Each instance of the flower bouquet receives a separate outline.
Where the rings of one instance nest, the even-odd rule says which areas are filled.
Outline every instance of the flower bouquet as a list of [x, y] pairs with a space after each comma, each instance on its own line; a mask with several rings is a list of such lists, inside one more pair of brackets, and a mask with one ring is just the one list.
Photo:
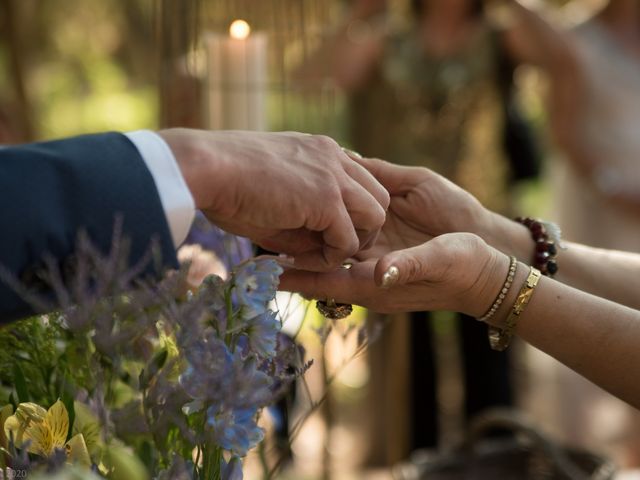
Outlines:
[[264, 431], [257, 423], [262, 411], [283, 395], [293, 381], [311, 365], [304, 360], [304, 350], [281, 332], [282, 318], [268, 307], [275, 295], [281, 268], [274, 260], [247, 260], [232, 268], [226, 279], [215, 275], [207, 276], [200, 286], [184, 291], [187, 268], [158, 282], [139, 280], [140, 274], [154, 264], [153, 252], [142, 262], [129, 269], [127, 243], [116, 234], [110, 254], [105, 257], [81, 236], [72, 268], [61, 267], [50, 261], [43, 277], [55, 294], [55, 300], [22, 292], [35, 307], [51, 313], [5, 327], [0, 335], [0, 478], [30, 478], [195, 479], [236, 480], [242, 478], [242, 458], [264, 439]]

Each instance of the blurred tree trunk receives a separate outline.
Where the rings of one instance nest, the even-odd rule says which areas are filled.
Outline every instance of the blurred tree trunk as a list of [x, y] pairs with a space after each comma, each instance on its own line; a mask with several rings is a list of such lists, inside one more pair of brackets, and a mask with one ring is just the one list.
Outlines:
[[160, 52], [159, 65], [160, 123], [161, 127], [172, 127], [176, 126], [198, 128], [202, 128], [201, 99], [200, 81], [190, 70], [188, 62], [188, 54], [192, 51], [197, 35], [199, 0], [158, 0], [156, 4], [156, 23], [158, 40], [157, 44]]
[[6, 47], [8, 64], [7, 65], [9, 71], [7, 76], [11, 82], [15, 100], [8, 108], [8, 113], [12, 119], [11, 131], [15, 132], [15, 142], [26, 142], [34, 139], [34, 130], [31, 112], [31, 105], [27, 93], [25, 81], [25, 69], [24, 60], [28, 54], [23, 48], [25, 44], [20, 37], [18, 26], [25, 24], [21, 21], [18, 0], [0, 0], [1, 15], [2, 21], [0, 32], [2, 40]]

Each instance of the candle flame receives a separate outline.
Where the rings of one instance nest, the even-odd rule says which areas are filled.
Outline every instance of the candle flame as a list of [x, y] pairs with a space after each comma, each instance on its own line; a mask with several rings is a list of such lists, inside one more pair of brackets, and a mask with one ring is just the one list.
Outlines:
[[235, 39], [246, 39], [250, 35], [251, 31], [251, 27], [246, 21], [242, 20], [236, 20], [231, 23], [229, 30], [230, 36]]

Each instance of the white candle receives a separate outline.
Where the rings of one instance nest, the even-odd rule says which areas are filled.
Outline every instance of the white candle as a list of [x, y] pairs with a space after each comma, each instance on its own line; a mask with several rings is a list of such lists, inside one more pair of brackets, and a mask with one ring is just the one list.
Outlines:
[[206, 38], [208, 65], [207, 87], [208, 99], [208, 128], [213, 129], [229, 129], [266, 130], [267, 54], [267, 39], [265, 34], [251, 32], [249, 25], [240, 19], [232, 23], [228, 35], [209, 34]]

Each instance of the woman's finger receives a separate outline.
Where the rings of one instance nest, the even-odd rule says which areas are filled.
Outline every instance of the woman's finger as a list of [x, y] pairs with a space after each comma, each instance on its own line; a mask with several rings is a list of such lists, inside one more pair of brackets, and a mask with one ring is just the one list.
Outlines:
[[339, 268], [333, 271], [324, 273], [314, 272], [292, 269], [286, 269], [280, 278], [279, 290], [289, 291], [301, 294], [304, 298], [327, 299], [332, 299], [339, 303], [368, 304], [370, 299], [374, 297], [378, 289], [373, 281], [374, 261], [356, 263], [349, 269]]
[[384, 288], [412, 283], [441, 277], [443, 272], [450, 263], [449, 254], [442, 242], [429, 242], [413, 247], [388, 253], [377, 262], [374, 273], [375, 283]]

